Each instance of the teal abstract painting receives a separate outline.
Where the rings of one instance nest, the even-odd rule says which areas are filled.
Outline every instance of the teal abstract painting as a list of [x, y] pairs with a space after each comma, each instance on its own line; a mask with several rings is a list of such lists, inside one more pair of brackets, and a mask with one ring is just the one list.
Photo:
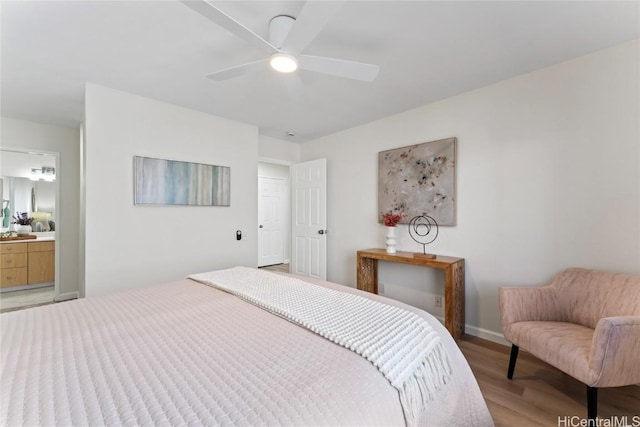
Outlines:
[[134, 200], [135, 205], [182, 205], [205, 206], [230, 206], [230, 171], [229, 167], [134, 156], [135, 189]]

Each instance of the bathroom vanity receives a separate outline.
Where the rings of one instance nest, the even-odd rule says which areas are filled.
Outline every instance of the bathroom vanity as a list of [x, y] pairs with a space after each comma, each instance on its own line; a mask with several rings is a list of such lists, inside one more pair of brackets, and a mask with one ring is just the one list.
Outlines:
[[20, 241], [6, 241], [0, 242], [0, 287], [1, 291], [24, 289], [46, 285], [53, 285], [55, 278], [55, 239], [51, 237], [40, 237], [36, 239]]

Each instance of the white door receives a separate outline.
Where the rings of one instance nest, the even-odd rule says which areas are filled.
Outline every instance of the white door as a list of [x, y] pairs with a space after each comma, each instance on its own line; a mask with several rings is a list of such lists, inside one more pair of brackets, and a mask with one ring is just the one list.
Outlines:
[[264, 177], [259, 177], [258, 187], [259, 195], [258, 207], [259, 223], [258, 237], [259, 247], [259, 255], [258, 266], [265, 266], [269, 265], [280, 264], [284, 262], [284, 227], [283, 222], [284, 214], [284, 190], [285, 184], [283, 179]]
[[292, 273], [326, 280], [327, 252], [326, 194], [327, 190], [326, 179], [326, 158], [293, 165], [292, 170], [292, 240], [291, 269]]

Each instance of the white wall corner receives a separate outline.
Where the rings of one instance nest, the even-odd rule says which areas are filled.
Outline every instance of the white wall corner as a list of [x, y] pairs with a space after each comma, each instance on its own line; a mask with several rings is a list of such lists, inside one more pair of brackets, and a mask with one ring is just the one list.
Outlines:
[[267, 161], [273, 163], [289, 164], [298, 163], [300, 160], [301, 149], [299, 144], [262, 135], [259, 135], [258, 146], [258, 153], [260, 160]]

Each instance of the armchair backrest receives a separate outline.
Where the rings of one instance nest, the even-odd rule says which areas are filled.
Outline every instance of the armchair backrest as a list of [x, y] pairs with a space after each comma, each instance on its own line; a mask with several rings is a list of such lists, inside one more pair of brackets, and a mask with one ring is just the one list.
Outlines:
[[563, 307], [563, 321], [579, 324], [594, 329], [601, 318], [607, 317], [636, 315], [640, 316], [640, 276], [636, 276], [577, 268], [572, 268], [565, 270], [553, 277], [549, 285], [555, 287], [560, 306]]

